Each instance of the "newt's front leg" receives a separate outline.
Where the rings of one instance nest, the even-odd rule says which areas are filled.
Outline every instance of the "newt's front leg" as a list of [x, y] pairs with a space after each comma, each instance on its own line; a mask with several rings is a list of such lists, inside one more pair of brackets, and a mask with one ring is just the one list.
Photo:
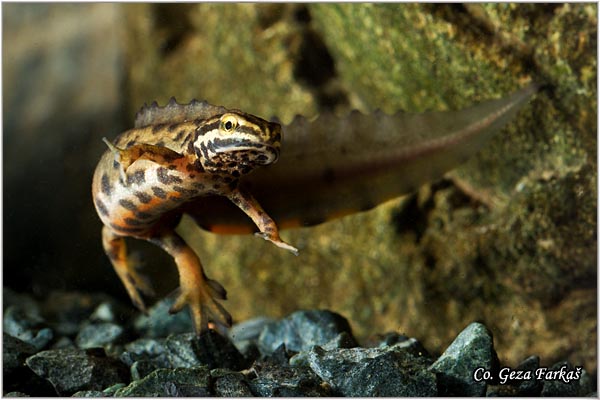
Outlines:
[[227, 196], [233, 203], [248, 215], [259, 229], [256, 235], [275, 244], [277, 246], [291, 252], [295, 255], [298, 255], [298, 250], [294, 247], [282, 241], [276, 224], [273, 220], [262, 208], [256, 199], [251, 195], [236, 188], [230, 192]]
[[174, 313], [179, 312], [185, 305], [189, 305], [196, 333], [200, 334], [208, 328], [209, 319], [215, 322], [230, 326], [232, 322], [231, 315], [215, 300], [226, 300], [226, 290], [217, 282], [206, 277], [198, 257], [179, 235], [172, 231], [168, 231], [148, 239], [151, 243], [156, 244], [173, 257], [178, 268], [180, 284], [179, 294], [169, 312]]

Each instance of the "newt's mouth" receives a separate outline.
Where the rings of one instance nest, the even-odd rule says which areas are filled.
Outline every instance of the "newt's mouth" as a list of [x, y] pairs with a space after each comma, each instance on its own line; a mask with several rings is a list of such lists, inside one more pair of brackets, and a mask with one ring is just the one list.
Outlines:
[[217, 155], [228, 156], [228, 158], [235, 158], [242, 164], [253, 164], [266, 165], [274, 163], [279, 159], [279, 148], [271, 145], [261, 143], [261, 144], [251, 142], [243, 143], [239, 143], [229, 146], [221, 146], [215, 149], [214, 151]]

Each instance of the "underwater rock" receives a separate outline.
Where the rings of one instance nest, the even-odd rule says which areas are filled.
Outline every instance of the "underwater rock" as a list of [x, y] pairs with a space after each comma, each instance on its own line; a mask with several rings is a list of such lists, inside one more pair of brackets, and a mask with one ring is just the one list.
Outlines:
[[26, 363], [37, 375], [48, 380], [60, 396], [69, 395], [81, 390], [100, 390], [115, 383], [129, 381], [129, 374], [125, 366], [120, 362], [105, 355], [103, 350], [99, 349], [80, 350], [74, 349], [60, 349], [56, 350], [46, 350], [27, 358]]
[[454, 395], [463, 396], [476, 396], [480, 397], [485, 395], [487, 384], [485, 380], [478, 381], [474, 380], [474, 372], [478, 367], [491, 372], [492, 377], [498, 377], [498, 359], [494, 349], [492, 336], [486, 327], [479, 323], [471, 323], [455, 339], [436, 362], [429, 369], [437, 374], [439, 384], [445, 391], [438, 394], [442, 396]]
[[298, 311], [279, 321], [272, 323], [266, 325], [259, 337], [258, 346], [263, 354], [269, 354], [276, 350], [281, 344], [285, 344], [287, 350], [298, 352], [309, 350], [312, 346], [324, 344], [337, 337], [339, 333], [346, 332], [352, 338], [352, 332], [348, 321], [343, 317], [333, 312], [324, 310], [310, 310], [306, 311]]

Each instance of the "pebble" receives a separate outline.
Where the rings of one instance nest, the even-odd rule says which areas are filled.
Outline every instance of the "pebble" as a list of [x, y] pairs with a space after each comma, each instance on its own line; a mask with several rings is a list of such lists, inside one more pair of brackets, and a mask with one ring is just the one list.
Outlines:
[[29, 311], [25, 308], [17, 306], [10, 306], [4, 311], [3, 322], [3, 326], [4, 332], [25, 342], [30, 344], [38, 351], [44, 349], [52, 340], [54, 335], [52, 329], [46, 327], [43, 319], [36, 313]]
[[[577, 397], [586, 396], [593, 392], [591, 379], [587, 376], [579, 376], [579, 379], [573, 379], [576, 375], [576, 369], [570, 363], [562, 361], [555, 364], [549, 368], [547, 373], [553, 373], [550, 371], [556, 371], [556, 376], [551, 379], [543, 381], [543, 387], [541, 392], [541, 396], [546, 397]], [[581, 369], [579, 374], [583, 374], [584, 371]]]
[[540, 393], [543, 386], [543, 382], [534, 378], [536, 377], [533, 375], [540, 365], [540, 360], [538, 356], [533, 355], [529, 357], [524, 360], [515, 368], [516, 370], [529, 371], [532, 375], [532, 379], [528, 380], [521, 380], [515, 383], [517, 387], [517, 392], [518, 396], [539, 396]]
[[228, 332], [228, 336], [241, 353], [247, 356], [251, 356], [256, 355], [255, 351], [258, 351], [257, 345], [259, 336], [266, 325], [275, 323], [276, 321], [271, 318], [263, 317], [258, 317], [234, 325]]
[[199, 336], [192, 333], [174, 335], [170, 335], [165, 342], [169, 361], [173, 367], [190, 367], [196, 365], [206, 365], [209, 369], [220, 368], [224, 368], [236, 371], [246, 368], [249, 364], [245, 358], [229, 340], [213, 330], [206, 332]]
[[214, 396], [221, 397], [234, 397], [238, 398], [245, 397], [253, 397], [254, 395], [246, 378], [242, 373], [217, 369], [210, 372], [213, 380], [213, 384]]
[[305, 355], [299, 355], [289, 363], [296, 366], [300, 360], [305, 359], [312, 370], [333, 388], [333, 396], [368, 397], [376, 396], [393, 397], [410, 397], [437, 396], [436, 378], [435, 374], [427, 369], [430, 363], [427, 357], [416, 357], [399, 344], [392, 346], [372, 348], [358, 348], [326, 350], [317, 346], [312, 349]]
[[15, 393], [10, 396], [6, 394], [7, 397], [21, 397], [17, 393], [26, 393], [32, 396], [42, 396], [48, 393], [55, 394], [55, 392], [51, 385], [45, 380], [39, 377], [30, 370], [25, 363], [26, 359], [37, 352], [33, 346], [19, 339], [3, 333], [2, 357], [3, 363], [3, 388], [4, 393], [9, 392]]
[[478, 382], [473, 378], [475, 369], [481, 368], [490, 372], [492, 377], [498, 377], [499, 365], [498, 359], [493, 346], [493, 340], [491, 334], [483, 324], [477, 323], [470, 323], [455, 339], [445, 351], [440, 358], [431, 365], [430, 370], [437, 374], [439, 384], [443, 389], [439, 396], [472, 396], [481, 397], [486, 394], [487, 383], [484, 379]]
[[82, 325], [89, 322], [90, 317], [98, 306], [104, 302], [110, 302], [114, 301], [108, 295], [100, 294], [93, 294], [74, 292], [55, 291], [50, 293], [47, 299], [41, 303], [41, 308], [56, 336], [76, 336]]
[[252, 392], [255, 396], [266, 397], [327, 397], [332, 395], [329, 386], [323, 382], [321, 378], [310, 369], [305, 367], [293, 368], [289, 366], [283, 366], [268, 362], [257, 362], [252, 366], [257, 375], [255, 379], [250, 380], [249, 385]]
[[171, 334], [193, 332], [193, 325], [189, 313], [185, 310], [171, 315], [169, 311], [175, 300], [169, 297], [156, 302], [152, 307], [148, 309], [147, 314], [141, 314], [134, 320], [134, 328], [139, 336], [149, 338], [164, 338]]
[[210, 373], [207, 367], [203, 366], [198, 366], [190, 368], [160, 369], [154, 371], [142, 379], [134, 381], [127, 386], [116, 391], [114, 397], [203, 397], [210, 396], [209, 385], [210, 387]]
[[59, 349], [42, 351], [26, 359], [27, 366], [39, 376], [48, 380], [53, 386], [59, 396], [69, 395], [82, 390], [100, 390], [115, 383], [129, 381], [129, 374], [125, 365], [116, 360], [106, 357], [102, 349], [79, 350], [75, 349]]
[[309, 310], [295, 312], [283, 319], [266, 325], [260, 334], [258, 341], [258, 346], [261, 352], [268, 355], [272, 353], [283, 343], [287, 350], [297, 352], [309, 350], [312, 346], [319, 345], [323, 345], [334, 339], [342, 332], [346, 332], [356, 346], [356, 342], [353, 338], [351, 329], [347, 320], [338, 314], [327, 310]]
[[98, 323], [92, 323], [84, 325], [76, 336], [75, 342], [78, 348], [84, 349], [98, 347], [103, 347], [103, 346], [120, 342], [123, 338], [125, 331], [123, 327], [117, 324], [110, 322], [102, 322]]

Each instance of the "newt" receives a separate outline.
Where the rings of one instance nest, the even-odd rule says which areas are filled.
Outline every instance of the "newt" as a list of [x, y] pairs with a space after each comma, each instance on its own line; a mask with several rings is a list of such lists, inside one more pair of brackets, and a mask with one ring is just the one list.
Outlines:
[[154, 293], [149, 281], [137, 271], [126, 249], [125, 237], [147, 240], [158, 246], [173, 257], [179, 273], [178, 293], [170, 312], [176, 313], [188, 305], [196, 333], [206, 331], [209, 321], [230, 327], [233, 318], [219, 302], [226, 299], [226, 290], [216, 281], [208, 278], [197, 255], [174, 230], [183, 214], [188, 214], [203, 228], [216, 233], [253, 233], [296, 255], [298, 250], [280, 238], [279, 229], [315, 225], [334, 218], [370, 209], [387, 200], [415, 191], [422, 184], [437, 179], [475, 154], [495, 132], [508, 122], [537, 90], [537, 85], [533, 84], [502, 99], [490, 100], [460, 111], [385, 114], [379, 111], [369, 115], [354, 111], [343, 117], [325, 113], [313, 120], [298, 116], [282, 128], [279, 122], [195, 100], [187, 104], [178, 104], [173, 97], [163, 108], [155, 102], [138, 111], [133, 129], [121, 133], [112, 143], [104, 139], [108, 147], [96, 167], [92, 185], [93, 202], [103, 224], [102, 235], [103, 248], [135, 306], [145, 312], [142, 294], [150, 296]]

